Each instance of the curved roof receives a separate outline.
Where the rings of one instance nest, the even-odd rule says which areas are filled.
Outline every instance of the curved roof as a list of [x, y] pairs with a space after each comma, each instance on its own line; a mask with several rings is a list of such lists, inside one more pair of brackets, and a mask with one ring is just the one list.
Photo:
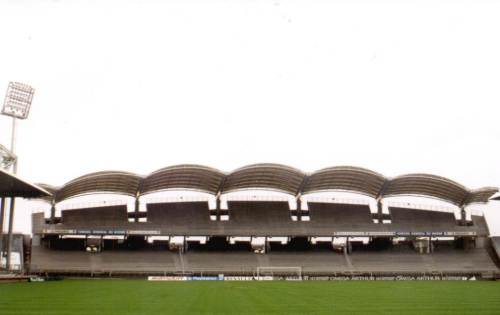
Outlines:
[[366, 195], [377, 198], [386, 180], [384, 176], [368, 169], [350, 166], [339, 166], [337, 167], [332, 167], [319, 170], [313, 173], [309, 176], [303, 189], [303, 193], [307, 193], [334, 190], [348, 191]]
[[139, 193], [144, 194], [171, 189], [190, 189], [210, 193], [215, 195], [218, 191], [225, 175], [220, 171], [209, 167], [198, 165], [177, 165], [164, 168], [154, 172], [144, 178], [141, 183]]
[[79, 177], [67, 183], [60, 188], [55, 195], [55, 201], [59, 202], [69, 198], [90, 193], [112, 193], [135, 196], [138, 190], [139, 184], [141, 177], [138, 175], [130, 173], [117, 171], [104, 171], [89, 174]]
[[52, 195], [40, 197], [39, 199], [45, 200], [47, 202], [52, 202], [54, 199], [55, 194], [56, 194], [59, 187], [53, 186], [48, 184], [40, 183], [34, 183], [39, 187], [40, 187], [51, 194]]
[[402, 195], [406, 195], [427, 196], [447, 201], [457, 205], [462, 205], [466, 200], [468, 195], [468, 191], [464, 186], [449, 179], [435, 175], [425, 174], [407, 174], [390, 179], [382, 193], [382, 197]]
[[481, 188], [469, 191], [468, 196], [465, 202], [465, 204], [478, 203], [487, 203], [491, 197], [499, 191], [499, 189], [494, 187], [485, 187]]
[[59, 188], [58, 187], [47, 184], [41, 183], [35, 183], [37, 186], [42, 188], [53, 195], [56, 193]]
[[294, 168], [288, 166], [277, 164], [255, 164], [240, 168], [232, 172], [226, 177], [222, 190], [222, 192], [226, 192], [243, 189], [267, 189], [279, 191], [295, 195], [298, 193], [305, 176], [303, 172]]
[[206, 166], [185, 164], [167, 167], [154, 172], [143, 178], [138, 175], [126, 172], [110, 171], [91, 173], [75, 179], [59, 188], [43, 184], [39, 184], [46, 192], [54, 194], [54, 200], [58, 202], [72, 197], [92, 193], [113, 193], [133, 196], [173, 189], [187, 189], [216, 194], [240, 190], [263, 189], [278, 191], [293, 195], [334, 190], [359, 193], [375, 198], [399, 196], [418, 196], [435, 198], [461, 206], [473, 203], [486, 203], [499, 189], [494, 187], [487, 187], [475, 190], [469, 190], [461, 184], [446, 178], [429, 174], [408, 174], [389, 179], [378, 173], [364, 168], [349, 166], [340, 166], [321, 169], [307, 176], [302, 171], [288, 166], [277, 164], [256, 164], [245, 166], [234, 171], [227, 175], [220, 171]]

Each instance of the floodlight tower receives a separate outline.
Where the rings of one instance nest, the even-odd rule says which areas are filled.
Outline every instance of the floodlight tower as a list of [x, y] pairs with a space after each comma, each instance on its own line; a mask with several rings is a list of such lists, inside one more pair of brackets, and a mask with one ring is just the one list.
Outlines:
[[[17, 157], [14, 152], [15, 151], [16, 133], [16, 119], [27, 119], [34, 93], [34, 89], [30, 86], [22, 83], [14, 82], [9, 82], [2, 111], [2, 115], [11, 116], [12, 118], [12, 123], [11, 146], [10, 151], [0, 145], [0, 167], [4, 166], [7, 170], [12, 164], [12, 171], [15, 175], [17, 172]], [[10, 271], [11, 267], [11, 255], [12, 239], [15, 203], [15, 197], [13, 194], [10, 198], [10, 206], [8, 228], [7, 248], [6, 265], [6, 269]], [[2, 216], [0, 230], [0, 235], [3, 235], [3, 225], [5, 201], [5, 197], [1, 199], [1, 214]]]
[[[3, 115], [12, 116], [12, 122], [11, 145], [10, 152], [15, 158], [16, 130], [16, 119], [27, 119], [35, 90], [31, 86], [17, 82], [9, 82], [2, 112]], [[17, 156], [13, 163], [13, 173], [17, 174]]]

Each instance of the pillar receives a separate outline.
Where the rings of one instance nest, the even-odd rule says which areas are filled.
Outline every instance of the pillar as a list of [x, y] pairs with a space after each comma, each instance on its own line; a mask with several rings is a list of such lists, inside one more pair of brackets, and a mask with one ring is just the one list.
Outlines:
[[221, 206], [220, 195], [219, 193], [216, 197], [216, 221], [220, 221], [221, 219], [220, 220], [221, 214]]
[[7, 251], [6, 264], [6, 268], [9, 272], [11, 270], [10, 259], [11, 261], [12, 242], [13, 224], [14, 218], [15, 202], [15, 198], [11, 197], [10, 207], [9, 218], [8, 232], [7, 243]]
[[2, 197], [0, 200], [0, 238], [3, 233], [4, 220], [5, 202], [5, 198]]
[[53, 200], [51, 203], [50, 222], [51, 224], [55, 224], [55, 220], [56, 212], [55, 203]]
[[465, 227], [466, 223], [466, 212], [464, 207], [462, 207], [461, 210], [461, 225], [464, 225]]
[[297, 217], [297, 221], [301, 221], [302, 219], [301, 220], [302, 214], [302, 202], [300, 196], [297, 199], [297, 207], [296, 211]]
[[135, 218], [134, 220], [135, 222], [139, 222], [139, 213], [140, 207], [139, 196], [136, 196], [135, 201], [134, 210], [134, 214]]
[[4, 226], [5, 210], [5, 199], [3, 196], [0, 200], [0, 256], [3, 251], [4, 251], [5, 241], [3, 235], [4, 231], [3, 226]]
[[377, 204], [378, 216], [379, 224], [382, 224], [383, 222], [383, 206], [382, 202], [380, 198], [377, 199]]

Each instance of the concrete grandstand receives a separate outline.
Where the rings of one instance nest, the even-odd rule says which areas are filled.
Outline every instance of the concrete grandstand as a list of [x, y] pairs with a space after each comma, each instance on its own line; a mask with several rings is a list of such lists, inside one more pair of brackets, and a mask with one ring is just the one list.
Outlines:
[[[43, 198], [48, 206], [32, 216], [33, 237], [25, 269], [33, 273], [122, 275], [153, 274], [164, 275], [197, 274], [255, 275], [262, 268], [278, 273], [298, 268], [303, 275], [375, 274], [380, 275], [409, 274], [471, 275], [487, 278], [498, 277], [499, 241], [490, 237], [487, 224], [483, 216], [469, 209], [472, 204], [486, 204], [499, 189], [491, 187], [471, 190], [449, 179], [429, 174], [411, 174], [390, 178], [363, 168], [342, 166], [328, 168], [309, 174], [287, 166], [274, 164], [256, 164], [243, 167], [230, 173], [199, 165], [181, 165], [164, 168], [145, 176], [124, 172], [102, 172], [85, 175], [58, 187], [39, 184], [53, 196]], [[80, 206], [62, 206], [82, 196], [92, 198], [98, 194], [125, 196], [128, 201], [114, 204], [109, 200]], [[415, 207], [410, 203], [390, 203], [391, 198], [404, 196], [430, 198], [445, 203], [447, 207]], [[337, 193], [348, 193], [357, 196], [352, 199], [338, 198]]]

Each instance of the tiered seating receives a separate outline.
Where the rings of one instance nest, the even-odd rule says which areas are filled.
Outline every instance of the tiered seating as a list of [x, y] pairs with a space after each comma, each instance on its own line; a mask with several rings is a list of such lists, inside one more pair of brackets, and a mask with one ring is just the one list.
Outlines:
[[306, 222], [309, 235], [328, 235], [329, 232], [336, 231], [376, 231], [378, 227], [372, 220], [369, 207], [365, 205], [337, 204], [327, 203], [309, 203], [310, 222]]
[[449, 213], [426, 210], [422, 210], [401, 208], [391, 207], [390, 210], [392, 221], [391, 227], [401, 230], [416, 231], [453, 231], [457, 224], [453, 213]]
[[122, 206], [111, 206], [91, 208], [82, 209], [66, 210], [62, 210], [62, 223], [65, 227], [90, 228], [112, 227], [125, 225], [128, 221], [127, 210], [126, 204]]
[[207, 202], [187, 202], [183, 203], [165, 203], [147, 204], [147, 214], [148, 222], [154, 227], [159, 228], [163, 232], [170, 235], [196, 235], [201, 236], [217, 234], [219, 229], [218, 226], [218, 222], [211, 221]]
[[229, 221], [222, 222], [226, 235], [253, 236], [270, 236], [275, 235], [280, 236], [295, 235], [301, 231], [300, 222], [294, 222], [291, 218], [288, 203], [284, 202], [229, 202], [229, 213], [230, 217]]
[[408, 248], [404, 250], [390, 250], [374, 252], [368, 251], [356, 251], [348, 256], [334, 252], [318, 251], [296, 252], [271, 252], [265, 255], [239, 251], [217, 252], [188, 252], [181, 255], [167, 251], [141, 250], [132, 251], [120, 250], [111, 250], [96, 254], [91, 254], [80, 251], [71, 251], [53, 250], [38, 246], [33, 246], [31, 271], [39, 272], [132, 273], [162, 273], [177, 274], [183, 272], [193, 273], [214, 274], [222, 273], [229, 274], [253, 274], [258, 267], [301, 267], [303, 273], [318, 274], [327, 274], [348, 272], [361, 273], [431, 273], [435, 272], [452, 273], [477, 273], [498, 272], [497, 268], [485, 249], [474, 249], [466, 251], [453, 249], [438, 251], [428, 255], [421, 255]]
[[354, 252], [350, 257], [355, 271], [364, 271], [369, 270], [375, 272], [396, 272], [400, 271], [411, 272], [483, 272], [496, 271], [496, 267], [485, 249], [475, 249], [470, 251], [462, 251], [458, 250], [443, 252], [437, 251], [430, 255], [420, 255], [411, 250], [404, 252], [390, 252], [392, 251], [374, 253], [364, 252]]
[[474, 232], [478, 235], [485, 236], [489, 235], [487, 226], [484, 217], [480, 216], [472, 216], [472, 226], [462, 226], [457, 224], [454, 214], [427, 210], [412, 209], [391, 207], [390, 211], [392, 219], [392, 224], [388, 225], [392, 231], [406, 231], [410, 232], [414, 231], [425, 232]]
[[32, 246], [31, 272], [66, 272], [97, 273], [102, 272], [106, 273], [113, 272], [133, 273], [152, 272], [170, 272], [181, 271], [182, 268], [177, 254], [166, 251], [140, 250], [141, 251], [123, 250], [104, 251], [98, 254], [90, 254], [83, 251], [71, 250], [58, 250], [48, 249], [42, 246]]

